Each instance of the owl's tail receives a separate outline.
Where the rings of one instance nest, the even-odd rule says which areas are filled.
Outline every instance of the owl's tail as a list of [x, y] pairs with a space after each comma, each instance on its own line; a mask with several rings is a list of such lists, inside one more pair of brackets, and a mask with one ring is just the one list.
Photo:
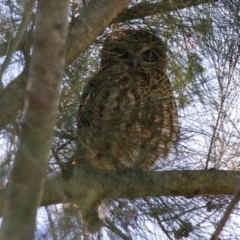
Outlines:
[[80, 205], [81, 209], [81, 213], [82, 219], [85, 225], [86, 225], [87, 231], [88, 232], [92, 234], [99, 232], [104, 225], [104, 221], [99, 217], [98, 206], [99, 208], [99, 202], [94, 203], [88, 202], [81, 202]]

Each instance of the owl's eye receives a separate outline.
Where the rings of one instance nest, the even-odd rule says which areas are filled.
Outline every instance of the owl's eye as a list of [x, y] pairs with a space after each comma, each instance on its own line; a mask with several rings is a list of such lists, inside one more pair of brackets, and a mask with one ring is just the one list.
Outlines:
[[157, 62], [159, 61], [159, 57], [158, 56], [152, 49], [149, 49], [147, 50], [142, 53], [142, 57], [144, 61], [149, 62]]
[[115, 48], [117, 49], [113, 49], [114, 54], [115, 52], [115, 57], [119, 58], [120, 59], [129, 60], [131, 58], [131, 54], [129, 53], [128, 49], [120, 48]]
[[118, 52], [118, 58], [119, 58], [127, 60], [131, 58], [131, 54], [129, 52], [125, 51], [120, 51], [122, 52]]

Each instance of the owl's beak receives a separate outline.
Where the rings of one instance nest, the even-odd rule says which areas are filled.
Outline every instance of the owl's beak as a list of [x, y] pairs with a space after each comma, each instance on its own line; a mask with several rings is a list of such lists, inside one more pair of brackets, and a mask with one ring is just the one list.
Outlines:
[[138, 60], [135, 58], [133, 58], [133, 65], [135, 68], [138, 64]]
[[132, 59], [133, 63], [133, 66], [136, 67], [141, 65], [142, 63], [142, 59], [141, 61], [140, 57], [133, 57], [133, 61]]

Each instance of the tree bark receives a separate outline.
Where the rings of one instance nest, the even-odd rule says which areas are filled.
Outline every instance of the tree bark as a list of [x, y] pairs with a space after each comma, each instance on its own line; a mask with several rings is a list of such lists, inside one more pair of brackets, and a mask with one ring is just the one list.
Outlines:
[[[112, 199], [125, 198], [130, 199], [146, 197], [176, 196], [191, 197], [213, 195], [217, 196], [222, 195], [232, 195], [236, 186], [240, 179], [240, 171], [208, 170], [184, 170], [186, 171], [172, 170], [174, 171], [142, 172], [111, 173], [89, 172], [85, 174], [81, 172], [76, 173], [73, 179], [68, 182], [63, 180], [60, 175], [46, 181], [44, 189], [44, 194], [40, 206], [46, 206], [54, 204], [72, 202], [79, 202], [80, 199], [85, 198], [92, 193], [97, 196], [100, 196], [104, 199]], [[0, 215], [2, 217], [4, 197], [6, 193], [6, 190], [0, 190]]]
[[61, 82], [63, 75], [67, 34], [68, 18], [68, 6], [69, 0], [62, 1], [54, 0], [45, 1], [39, 0], [38, 3], [35, 37], [33, 47], [33, 52], [29, 69], [29, 75], [24, 110], [24, 118], [16, 157], [10, 177], [7, 193], [3, 218], [0, 235], [0, 239], [5, 240], [29, 240], [34, 238], [35, 227], [37, 210], [40, 204], [46, 179], [49, 154], [51, 148], [54, 129], [56, 122], [59, 103], [59, 91]]
[[114, 19], [113, 23], [117, 23], [122, 22], [143, 18], [147, 16], [152, 16], [158, 14], [160, 14], [169, 13], [169, 12], [183, 9], [200, 5], [200, 4], [213, 3], [219, 1], [217, 0], [201, 0], [195, 1], [181, 0], [183, 1], [176, 0], [168, 1], [170, 0], [165, 0], [157, 3], [142, 2], [128, 9], [125, 9], [118, 17]]
[[79, 171], [70, 182], [60, 181], [59, 177], [46, 181], [44, 197], [42, 203], [44, 205], [50, 203], [58, 203], [53, 199], [55, 184], [59, 184], [55, 199], [58, 200], [61, 193], [65, 198], [64, 191], [71, 201], [85, 196], [85, 192], [96, 192], [105, 198], [117, 199], [118, 198], [128, 198], [128, 199], [144, 197], [175, 196], [181, 196], [190, 197], [206, 195], [232, 195], [236, 186], [240, 179], [240, 172], [236, 171], [210, 170], [185, 170], [181, 171], [177, 170], [171, 171], [162, 171], [136, 172], [132, 171], [120, 173], [90, 172], [84, 173]]

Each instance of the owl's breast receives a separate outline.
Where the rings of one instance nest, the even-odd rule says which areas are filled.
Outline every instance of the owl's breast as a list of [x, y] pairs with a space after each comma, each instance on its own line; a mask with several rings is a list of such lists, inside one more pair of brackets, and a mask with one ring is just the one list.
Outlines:
[[[86, 156], [90, 164], [97, 168], [107, 170], [117, 170], [136, 166], [145, 170], [152, 166], [159, 157], [166, 158], [171, 146], [177, 139], [177, 135], [178, 127], [176, 107], [173, 97], [170, 83], [167, 77], [162, 75], [160, 80], [156, 77], [157, 73], [145, 74], [147, 73], [132, 71], [134, 72], [122, 73], [116, 72], [103, 78], [99, 89], [89, 91], [89, 95], [86, 97], [80, 114], [86, 123], [86, 112], [90, 113], [88, 127], [78, 129], [79, 142], [87, 149]], [[85, 111], [85, 118], [83, 116]]]

